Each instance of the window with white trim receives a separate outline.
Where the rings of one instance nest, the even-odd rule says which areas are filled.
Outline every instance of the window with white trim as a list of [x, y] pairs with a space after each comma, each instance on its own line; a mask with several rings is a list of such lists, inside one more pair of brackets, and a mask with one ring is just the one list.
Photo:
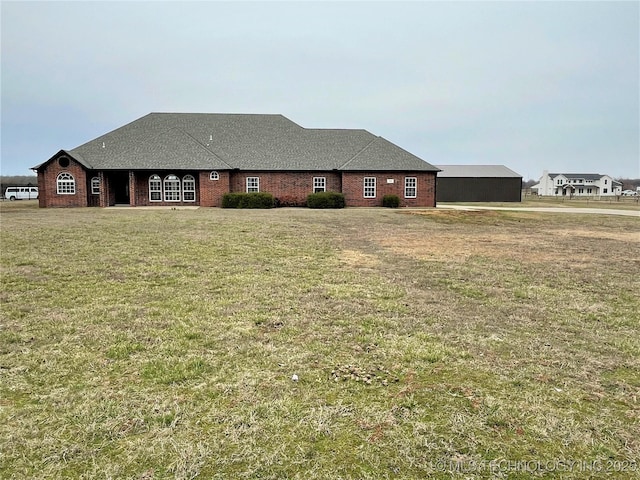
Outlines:
[[162, 201], [162, 182], [160, 176], [155, 174], [150, 176], [149, 181], [149, 200], [152, 202], [157, 202]]
[[326, 177], [314, 177], [313, 180], [313, 192], [316, 193], [321, 192], [325, 192], [326, 190]]
[[181, 188], [179, 176], [172, 174], [166, 176], [163, 183], [164, 191], [164, 201], [169, 202], [179, 202], [181, 195]]
[[99, 195], [100, 193], [100, 181], [99, 177], [92, 177], [91, 180], [91, 193], [94, 195]]
[[255, 192], [259, 192], [259, 177], [247, 177], [246, 180], [246, 192], [248, 193]]
[[364, 198], [375, 198], [376, 196], [376, 177], [364, 177]]
[[417, 177], [405, 177], [404, 198], [417, 198]]
[[216, 171], [211, 171], [210, 174], [209, 179], [212, 180], [219, 180], [219, 173]]
[[76, 188], [74, 176], [67, 172], [61, 172], [57, 177], [57, 194], [62, 195], [73, 195], [76, 193], [75, 186]]
[[187, 175], [183, 177], [183, 200], [186, 202], [195, 202], [195, 178], [191, 175]]

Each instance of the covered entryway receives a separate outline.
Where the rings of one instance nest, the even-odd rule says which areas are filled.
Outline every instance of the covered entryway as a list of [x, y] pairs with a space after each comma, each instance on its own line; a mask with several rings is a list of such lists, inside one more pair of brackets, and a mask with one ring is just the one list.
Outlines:
[[121, 172], [113, 172], [108, 174], [109, 194], [109, 205], [130, 205], [130, 195], [129, 172], [125, 171]]

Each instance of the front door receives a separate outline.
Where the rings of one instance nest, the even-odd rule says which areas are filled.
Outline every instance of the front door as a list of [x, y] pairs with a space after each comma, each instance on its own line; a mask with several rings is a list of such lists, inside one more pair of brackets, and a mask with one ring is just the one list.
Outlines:
[[117, 172], [112, 174], [109, 183], [114, 195], [114, 203], [117, 205], [129, 205], [130, 203], [129, 180], [129, 176], [128, 172]]

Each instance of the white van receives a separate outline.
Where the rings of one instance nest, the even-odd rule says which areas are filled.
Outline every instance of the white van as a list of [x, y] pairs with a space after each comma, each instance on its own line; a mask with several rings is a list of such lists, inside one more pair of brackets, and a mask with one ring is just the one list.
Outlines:
[[5, 191], [4, 198], [13, 201], [13, 200], [32, 199], [38, 199], [38, 187], [28, 186], [30, 187], [8, 187]]

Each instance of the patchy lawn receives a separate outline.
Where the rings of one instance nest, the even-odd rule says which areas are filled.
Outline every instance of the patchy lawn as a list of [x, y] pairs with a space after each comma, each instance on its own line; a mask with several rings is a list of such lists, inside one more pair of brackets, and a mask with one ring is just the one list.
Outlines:
[[640, 226], [636, 218], [538, 213], [365, 209], [323, 211], [302, 209], [246, 210], [38, 209], [30, 202], [1, 203], [0, 420], [0, 477], [7, 478], [483, 478], [632, 478], [640, 470]]

